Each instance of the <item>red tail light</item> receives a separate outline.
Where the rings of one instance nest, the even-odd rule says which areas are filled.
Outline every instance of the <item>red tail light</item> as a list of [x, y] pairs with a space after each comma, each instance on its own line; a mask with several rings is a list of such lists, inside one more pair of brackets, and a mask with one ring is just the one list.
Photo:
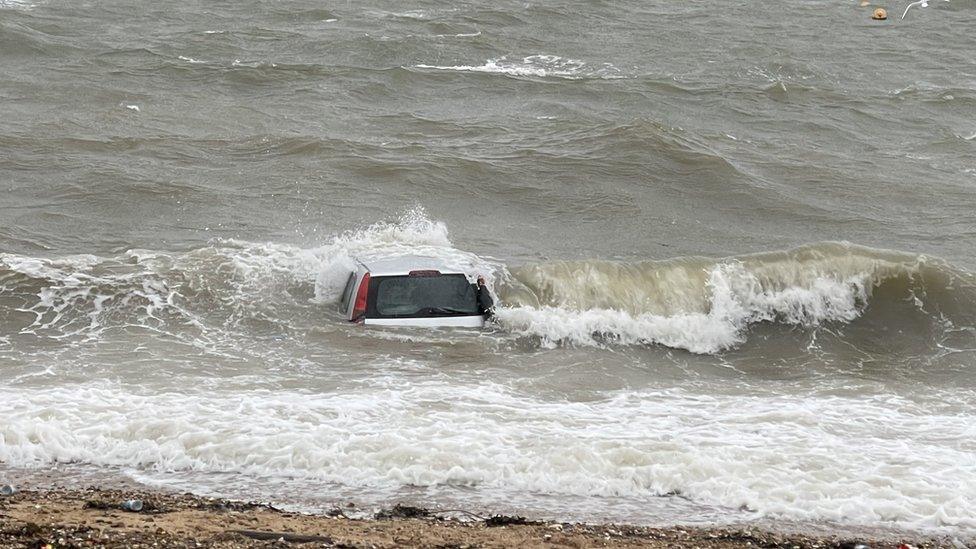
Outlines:
[[357, 321], [365, 316], [367, 305], [367, 296], [370, 279], [370, 274], [366, 273], [363, 277], [358, 290], [352, 316], [352, 321]]

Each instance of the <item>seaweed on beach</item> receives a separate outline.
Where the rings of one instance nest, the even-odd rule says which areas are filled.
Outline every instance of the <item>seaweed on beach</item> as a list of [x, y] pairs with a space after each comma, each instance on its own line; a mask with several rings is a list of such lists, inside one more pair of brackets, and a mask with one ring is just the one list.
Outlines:
[[400, 519], [429, 518], [433, 516], [432, 512], [425, 508], [400, 504], [396, 504], [393, 508], [381, 510], [375, 514], [375, 518], [381, 520]]
[[543, 523], [529, 520], [522, 516], [492, 515], [484, 520], [485, 525], [489, 527], [496, 527], [512, 525], [538, 525]]
[[87, 500], [83, 506], [85, 509], [106, 510], [115, 510], [121, 508], [118, 504], [101, 500]]

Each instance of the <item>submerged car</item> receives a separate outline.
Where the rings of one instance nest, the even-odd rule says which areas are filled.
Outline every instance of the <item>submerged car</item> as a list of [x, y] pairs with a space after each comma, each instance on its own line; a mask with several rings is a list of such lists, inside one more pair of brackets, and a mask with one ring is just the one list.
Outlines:
[[350, 274], [340, 300], [340, 311], [347, 320], [372, 325], [442, 327], [483, 327], [486, 319], [491, 313], [493, 301], [481, 277], [473, 284], [466, 273], [450, 267], [435, 259], [412, 256], [378, 260], [357, 261], [357, 269]]

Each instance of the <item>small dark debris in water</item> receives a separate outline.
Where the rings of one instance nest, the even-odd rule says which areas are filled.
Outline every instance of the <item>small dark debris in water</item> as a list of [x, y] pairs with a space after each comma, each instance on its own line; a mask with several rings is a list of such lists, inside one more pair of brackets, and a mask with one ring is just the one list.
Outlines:
[[391, 509], [387, 510], [382, 510], [375, 514], [375, 518], [383, 520], [389, 519], [429, 518], [433, 514], [427, 509], [420, 507], [398, 504]]
[[493, 515], [485, 520], [485, 525], [489, 527], [494, 527], [512, 525], [536, 525], [541, 524], [540, 522], [527, 520], [526, 518], [519, 516]]

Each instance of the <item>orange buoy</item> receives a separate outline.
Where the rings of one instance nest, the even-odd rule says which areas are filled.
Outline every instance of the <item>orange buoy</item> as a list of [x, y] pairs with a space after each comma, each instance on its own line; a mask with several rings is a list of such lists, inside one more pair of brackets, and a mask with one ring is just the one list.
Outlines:
[[877, 20], [887, 20], [887, 13], [885, 9], [881, 8], [876, 8], [872, 15], [872, 19]]

